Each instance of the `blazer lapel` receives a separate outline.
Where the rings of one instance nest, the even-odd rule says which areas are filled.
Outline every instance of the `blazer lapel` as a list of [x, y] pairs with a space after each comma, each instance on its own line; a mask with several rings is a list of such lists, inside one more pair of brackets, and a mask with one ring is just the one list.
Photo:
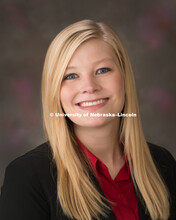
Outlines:
[[[108, 213], [108, 217], [106, 218], [102, 216], [101, 217], [100, 219], [103, 220], [116, 220], [116, 217], [111, 207], [107, 201], [105, 201], [105, 203], [110, 209], [110, 211]], [[94, 173], [90, 173], [90, 176], [93, 182], [100, 194], [104, 196], [105, 198], [105, 196], [99, 184], [97, 179], [96, 178], [93, 174]], [[93, 220], [95, 220], [94, 217]]]

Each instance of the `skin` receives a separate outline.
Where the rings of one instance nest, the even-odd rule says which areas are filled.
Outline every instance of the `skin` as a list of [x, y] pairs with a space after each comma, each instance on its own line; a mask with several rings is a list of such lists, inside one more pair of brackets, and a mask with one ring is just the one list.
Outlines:
[[[125, 91], [124, 88], [124, 81], [123, 76], [120, 70], [118, 61], [113, 51], [108, 44], [101, 40], [97, 39], [91, 39], [80, 45], [73, 55], [68, 65], [62, 81], [60, 97], [63, 108], [66, 113], [78, 113], [82, 114], [87, 112], [89, 113], [117, 113], [122, 111], [124, 104]], [[118, 137], [120, 118], [116, 117], [69, 117], [73, 122], [75, 134], [86, 147], [106, 165], [113, 180], [125, 162], [124, 156], [122, 151], [122, 147], [118, 140]], [[102, 104], [98, 104], [91, 107], [81, 107], [79, 104], [86, 101], [95, 101], [104, 98], [109, 98]]]

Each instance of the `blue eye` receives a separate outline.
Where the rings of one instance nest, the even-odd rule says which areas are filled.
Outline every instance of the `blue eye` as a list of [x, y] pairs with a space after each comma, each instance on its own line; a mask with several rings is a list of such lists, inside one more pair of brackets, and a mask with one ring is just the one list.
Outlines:
[[77, 75], [73, 73], [71, 74], [69, 74], [64, 77], [64, 80], [72, 80], [78, 77], [77, 76]]
[[103, 74], [110, 71], [112, 69], [108, 68], [101, 68], [97, 70], [98, 75], [99, 74]]

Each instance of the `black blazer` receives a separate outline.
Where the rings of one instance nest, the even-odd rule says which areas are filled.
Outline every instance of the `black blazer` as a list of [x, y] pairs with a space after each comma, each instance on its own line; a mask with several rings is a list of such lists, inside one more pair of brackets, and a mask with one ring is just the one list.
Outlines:
[[[57, 203], [56, 184], [56, 168], [52, 160], [52, 155], [48, 143], [46, 142], [22, 156], [16, 159], [9, 164], [6, 169], [4, 183], [1, 189], [0, 204], [0, 220], [70, 220], [63, 212], [59, 203]], [[150, 150], [155, 163], [171, 194], [171, 215], [169, 220], [176, 220], [176, 161], [169, 152], [165, 149], [152, 144], [148, 144]], [[146, 213], [141, 197], [138, 191], [136, 193], [139, 212], [139, 220], [151, 220], [150, 216]], [[90, 175], [100, 193], [103, 194], [103, 193], [96, 179], [93, 174]], [[111, 208], [109, 216], [106, 220], [116, 220], [116, 218]], [[105, 220], [102, 216], [101, 220]]]

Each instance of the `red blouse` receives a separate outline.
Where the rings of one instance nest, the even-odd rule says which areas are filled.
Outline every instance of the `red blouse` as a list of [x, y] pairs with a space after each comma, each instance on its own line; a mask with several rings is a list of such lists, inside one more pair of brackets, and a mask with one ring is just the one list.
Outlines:
[[87, 149], [81, 142], [77, 137], [76, 140], [83, 152], [87, 157], [90, 161], [98, 177], [99, 184], [106, 198], [111, 201], [116, 203], [116, 206], [115, 206], [111, 204], [110, 205], [115, 215], [117, 220], [139, 220], [139, 218], [137, 202], [136, 196], [133, 184], [130, 174], [130, 172], [127, 157], [125, 163], [123, 167], [122, 167], [117, 175], [114, 180], [112, 178], [109, 173], [108, 169], [105, 164]]

